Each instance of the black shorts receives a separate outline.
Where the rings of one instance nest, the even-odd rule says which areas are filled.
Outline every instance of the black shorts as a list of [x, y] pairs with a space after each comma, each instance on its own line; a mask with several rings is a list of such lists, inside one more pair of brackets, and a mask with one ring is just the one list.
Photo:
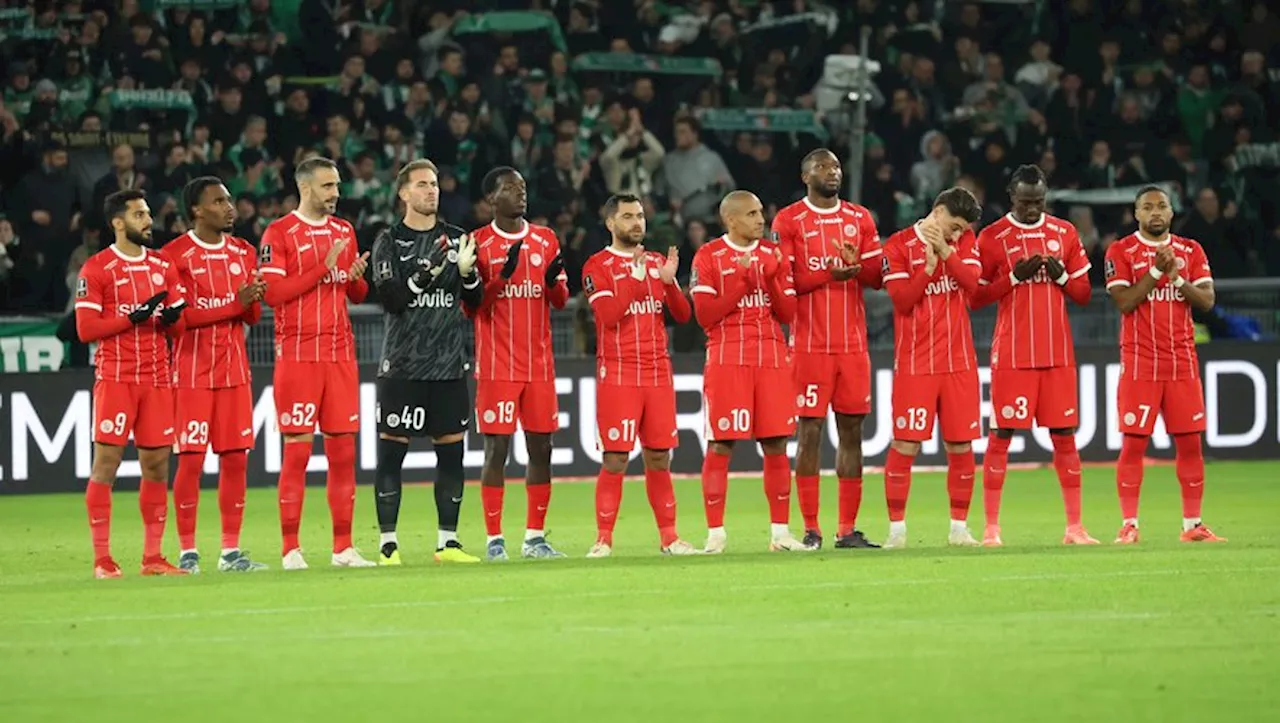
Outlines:
[[466, 379], [431, 381], [379, 378], [376, 383], [376, 416], [379, 432], [402, 437], [428, 437], [437, 438], [464, 432], [470, 421], [473, 408]]

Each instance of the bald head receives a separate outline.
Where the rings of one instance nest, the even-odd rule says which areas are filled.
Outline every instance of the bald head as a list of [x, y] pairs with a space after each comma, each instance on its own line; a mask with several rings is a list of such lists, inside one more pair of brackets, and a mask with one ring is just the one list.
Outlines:
[[749, 191], [735, 190], [726, 195], [720, 204], [719, 211], [721, 219], [731, 240], [741, 244], [748, 244], [762, 237], [764, 229], [763, 207], [758, 197]]

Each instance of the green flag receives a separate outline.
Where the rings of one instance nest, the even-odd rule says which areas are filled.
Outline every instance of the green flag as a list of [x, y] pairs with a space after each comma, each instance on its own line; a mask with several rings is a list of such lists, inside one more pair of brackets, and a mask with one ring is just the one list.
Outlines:
[[804, 133], [813, 135], [825, 142], [829, 136], [827, 129], [821, 123], [813, 111], [787, 108], [730, 108], [726, 109], [704, 109], [699, 112], [698, 117], [704, 128], [719, 131], [739, 131], [781, 133]]
[[0, 373], [9, 373], [59, 370], [67, 354], [67, 344], [56, 338], [58, 323], [53, 321], [28, 319], [22, 320], [12, 320], [0, 321]]
[[722, 73], [721, 65], [716, 59], [708, 57], [674, 57], [639, 54], [629, 54], [605, 52], [593, 52], [580, 55], [573, 60], [572, 69], [576, 71], [700, 76], [719, 77]]
[[543, 12], [521, 11], [500, 11], [466, 16], [454, 25], [452, 31], [453, 35], [503, 33], [546, 32], [550, 35], [553, 45], [559, 50], [566, 53], [568, 49], [559, 24], [551, 13]]

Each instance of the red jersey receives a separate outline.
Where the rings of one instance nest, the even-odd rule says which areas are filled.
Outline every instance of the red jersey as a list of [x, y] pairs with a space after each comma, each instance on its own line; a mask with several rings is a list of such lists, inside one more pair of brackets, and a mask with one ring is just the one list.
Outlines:
[[205, 389], [228, 388], [250, 383], [244, 325], [256, 323], [261, 315], [261, 304], [255, 303], [246, 309], [237, 299], [240, 288], [251, 281], [257, 265], [257, 252], [250, 243], [237, 237], [223, 235], [218, 243], [210, 245], [202, 241], [191, 231], [166, 244], [164, 252], [175, 264], [187, 294], [188, 308], [184, 313], [186, 332], [175, 341], [173, 378], [175, 387]]
[[[1166, 275], [1159, 280], [1144, 302], [1131, 312], [1122, 316], [1121, 343], [1122, 376], [1139, 381], [1164, 381], [1198, 378], [1199, 374], [1191, 307]], [[1163, 244], [1145, 239], [1137, 232], [1113, 243], [1106, 251], [1107, 289], [1134, 285], [1153, 268], [1155, 253]], [[1179, 275], [1189, 284], [1200, 285], [1212, 283], [1210, 266], [1202, 247], [1194, 240], [1174, 235], [1169, 240], [1177, 260]]]
[[[992, 345], [991, 364], [992, 369], [1027, 369], [1075, 366], [1074, 345], [1066, 307], [1067, 296], [1087, 302], [1090, 292], [1088, 275], [1091, 265], [1073, 224], [1046, 214], [1034, 225], [1021, 224], [1007, 215], [982, 230], [978, 238], [983, 267], [979, 290], [972, 301], [975, 308], [998, 298], [997, 319]], [[1010, 276], [1013, 267], [1021, 258], [1037, 255], [1055, 257], [1063, 262], [1068, 279], [1065, 285], [1060, 284], [1043, 269], [1027, 280], [1015, 283]], [[989, 293], [996, 298], [981, 299]]]
[[[355, 361], [356, 357], [355, 342], [346, 302], [361, 303], [367, 294], [367, 282], [362, 278], [351, 279], [348, 270], [358, 257], [356, 234], [352, 226], [344, 220], [331, 216], [319, 221], [307, 219], [295, 211], [271, 223], [264, 232], [260, 247], [261, 268], [268, 286], [266, 301], [274, 310], [276, 358], [294, 361], [317, 362]], [[331, 247], [341, 238], [348, 240], [332, 270], [326, 267], [325, 258]]]
[[[739, 247], [721, 237], [708, 242], [696, 252], [692, 266], [691, 293], [699, 304], [698, 319], [708, 336], [706, 363], [773, 368], [790, 366], [790, 359], [781, 323], [791, 320], [775, 312], [775, 293], [795, 298], [796, 293], [790, 274], [790, 265], [781, 260], [781, 253], [776, 246], [756, 241], [746, 247]], [[776, 262], [782, 266], [773, 282], [767, 281], [762, 266]], [[743, 254], [751, 255], [750, 265], [744, 270], [738, 261]]]
[[[562, 272], [548, 288], [545, 278], [547, 267], [560, 252], [559, 240], [551, 229], [526, 222], [521, 232], [514, 234], [504, 233], [493, 223], [475, 230], [473, 236], [477, 246], [477, 267], [485, 286], [485, 295], [475, 314], [476, 379], [499, 381], [551, 381], [555, 379], [550, 313], [551, 308], [563, 308], [568, 299], [567, 275]], [[517, 241], [523, 241], [516, 270], [509, 280], [500, 277], [510, 249]]]
[[678, 323], [689, 321], [691, 309], [678, 284], [664, 284], [659, 276], [659, 269], [666, 261], [664, 254], [646, 252], [647, 272], [643, 282], [632, 277], [633, 257], [609, 247], [590, 257], [583, 268], [583, 288], [595, 317], [597, 336], [598, 381], [603, 384], [645, 387], [668, 386], [673, 384], [664, 309], [669, 310]]
[[[184, 291], [175, 265], [157, 251], [145, 248], [140, 256], [130, 257], [112, 245], [88, 258], [78, 276], [75, 305], [79, 334], [82, 340], [98, 342], [94, 358], [96, 379], [161, 387], [171, 387], [169, 350], [165, 331], [154, 318], [135, 325], [126, 319], [136, 308], [162, 291], [168, 294], [160, 308], [179, 305], [185, 301]], [[107, 333], [95, 333], [100, 328]]]
[[939, 260], [933, 274], [926, 274], [926, 243], [918, 231], [918, 225], [893, 234], [883, 246], [884, 281], [895, 306], [895, 372], [914, 375], [953, 373], [977, 368], [967, 297], [976, 289], [982, 266], [975, 235], [968, 229], [953, 246], [953, 251], [945, 262]]
[[[863, 207], [844, 200], [831, 209], [818, 208], [805, 198], [782, 209], [775, 218], [772, 226], [774, 237], [780, 244], [785, 259], [791, 264], [798, 298], [796, 319], [791, 331], [791, 346], [796, 351], [806, 353], [864, 353], [867, 349], [867, 331], [863, 287], [880, 288], [882, 284], [881, 244], [871, 213]], [[845, 243], [857, 247], [862, 269], [855, 278], [840, 282], [832, 278], [832, 269], [845, 266], [839, 251]]]

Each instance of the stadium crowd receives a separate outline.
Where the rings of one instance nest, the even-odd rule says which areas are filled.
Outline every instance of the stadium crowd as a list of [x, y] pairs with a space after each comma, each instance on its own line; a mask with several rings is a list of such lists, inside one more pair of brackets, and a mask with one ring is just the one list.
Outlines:
[[871, 55], [877, 62], [862, 173], [862, 196], [884, 236], [919, 217], [937, 192], [954, 184], [971, 189], [984, 204], [986, 223], [1004, 212], [1007, 177], [1021, 162], [1041, 165], [1058, 195], [1054, 211], [1078, 225], [1100, 286], [1105, 247], [1134, 228], [1131, 193], [1106, 190], [1169, 181], [1184, 208], [1177, 230], [1202, 242], [1219, 278], [1280, 274], [1280, 152], [1274, 132], [1280, 120], [1280, 19], [1268, 3], [1171, 0], [1000, 2], [675, 0], [336, 0], [43, 0], [0, 3], [0, 59], [6, 71], [0, 121], [0, 313], [67, 310], [79, 268], [106, 240], [103, 199], [117, 189], [142, 188], [153, 198], [158, 241], [186, 232], [179, 191], [189, 179], [210, 172], [226, 180], [238, 208], [236, 233], [256, 243], [267, 224], [298, 206], [294, 165], [315, 154], [337, 160], [344, 176], [339, 214], [357, 223], [363, 248], [392, 220], [394, 174], [409, 160], [428, 156], [441, 168], [443, 218], [469, 229], [493, 218], [478, 185], [489, 168], [510, 163], [530, 179], [530, 220], [558, 230], [575, 293], [584, 260], [609, 243], [597, 210], [611, 193], [634, 193], [643, 198], [656, 251], [680, 243], [683, 279], [696, 249], [717, 233], [716, 202], [739, 185], [758, 193], [769, 217], [804, 192], [795, 170], [801, 155], [822, 144], [848, 158], [853, 107], [823, 79], [826, 56], [856, 53], [861, 27], [871, 26]]

